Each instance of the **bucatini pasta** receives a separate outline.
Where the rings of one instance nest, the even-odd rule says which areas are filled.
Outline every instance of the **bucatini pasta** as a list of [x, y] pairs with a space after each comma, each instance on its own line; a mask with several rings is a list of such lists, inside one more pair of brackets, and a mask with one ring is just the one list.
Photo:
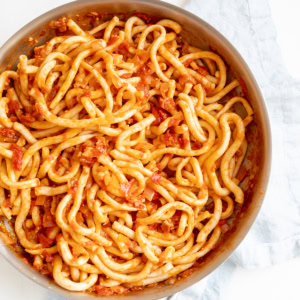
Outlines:
[[[181, 26], [172, 20], [160, 20], [154, 24], [146, 15], [139, 14], [126, 18], [114, 17], [93, 27], [84, 30], [72, 19], [62, 18], [50, 24], [60, 33], [47, 42], [35, 48], [32, 58], [21, 54], [16, 71], [6, 70], [0, 76], [0, 214], [13, 222], [17, 241], [29, 255], [29, 262], [41, 273], [51, 276], [58, 285], [70, 291], [88, 291], [104, 295], [121, 294], [160, 282], [171, 284], [180, 276], [186, 276], [191, 273], [199, 260], [213, 249], [229, 226], [228, 222], [237, 207], [243, 205], [244, 193], [239, 184], [245, 175], [242, 165], [247, 149], [246, 128], [253, 119], [253, 112], [249, 102], [234, 91], [240, 86], [238, 79], [229, 79], [226, 65], [218, 54], [190, 46], [180, 37]], [[243, 113], [236, 113], [236, 102], [241, 108]]]

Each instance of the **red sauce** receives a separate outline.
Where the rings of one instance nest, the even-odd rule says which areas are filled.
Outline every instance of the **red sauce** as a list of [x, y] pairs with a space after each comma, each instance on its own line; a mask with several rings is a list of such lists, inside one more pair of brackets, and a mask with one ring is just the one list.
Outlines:
[[42, 224], [44, 228], [50, 228], [55, 226], [56, 224], [54, 216], [53, 216], [49, 210], [46, 210], [43, 216], [43, 222]]
[[22, 167], [22, 165], [23, 151], [21, 147], [16, 144], [11, 144], [10, 147], [10, 151], [11, 149], [13, 153], [12, 158], [12, 166], [15, 171], [21, 171]]
[[187, 67], [191, 64], [190, 63], [194, 62], [193, 61], [193, 59], [187, 59], [187, 60], [183, 62], [183, 64], [186, 68]]
[[54, 242], [54, 240], [50, 239], [43, 234], [41, 233], [39, 233], [38, 236], [39, 241], [43, 248], [48, 248], [52, 246]]
[[115, 295], [126, 294], [129, 290], [126, 288], [122, 286], [105, 287], [101, 285], [96, 285], [95, 288], [96, 293], [100, 296], [110, 296]]
[[153, 173], [153, 174], [150, 179], [154, 182], [154, 183], [159, 184], [159, 183], [161, 179], [162, 178], [160, 174], [156, 173]]
[[209, 73], [208, 69], [204, 66], [199, 66], [197, 70], [197, 72], [203, 76], [209, 75]]
[[179, 137], [178, 140], [180, 147], [180, 148], [185, 149], [188, 144], [189, 144], [189, 140], [185, 138]]
[[139, 12], [136, 11], [132, 14], [135, 16], [140, 18], [145, 21], [145, 23], [149, 24], [150, 23], [152, 19], [149, 15]]
[[148, 100], [149, 96], [150, 96], [149, 91], [149, 90], [142, 81], [139, 81], [136, 86], [136, 87], [138, 91], [142, 91], [144, 92], [144, 96], [142, 100], [146, 100], [144, 101]]
[[79, 184], [78, 181], [79, 180], [71, 179], [70, 184], [70, 186], [68, 192], [70, 194], [74, 197], [78, 189]]
[[160, 91], [162, 95], [163, 98], [166, 98], [167, 97], [167, 93], [169, 89], [169, 83], [161, 83], [160, 86]]
[[176, 105], [174, 100], [172, 99], [174, 98], [166, 98], [160, 97], [159, 102], [160, 106], [165, 110], [171, 113], [176, 109]]
[[119, 38], [117, 35], [112, 35], [108, 41], [107, 44], [108, 46], [115, 43]]
[[177, 119], [170, 119], [169, 124], [168, 122], [168, 127], [171, 127], [179, 125], [181, 121]]
[[0, 128], [0, 139], [5, 142], [9, 142], [14, 143], [18, 140], [18, 133], [14, 129], [6, 128]]
[[31, 123], [35, 121], [36, 120], [34, 116], [31, 114], [27, 113], [25, 114], [20, 116], [20, 121], [24, 123]]
[[247, 98], [248, 96], [248, 91], [245, 81], [241, 78], [239, 78], [239, 82], [243, 93], [243, 96]]
[[178, 140], [178, 134], [169, 132], [168, 130], [166, 133], [162, 135], [161, 139], [162, 143], [169, 147], [173, 147], [177, 145], [178, 145], [179, 141]]
[[19, 103], [15, 100], [10, 100], [8, 103], [9, 114], [15, 114], [20, 108]]
[[47, 263], [49, 263], [53, 262], [54, 258], [55, 257], [46, 250], [45, 249], [42, 253], [42, 254], [44, 257]]
[[131, 195], [133, 191], [132, 190], [135, 180], [136, 179], [132, 179], [127, 183], [121, 183], [120, 186], [121, 191], [124, 193], [126, 199], [128, 199]]
[[153, 125], [160, 125], [163, 121], [169, 117], [169, 115], [164, 109], [156, 107], [153, 107], [152, 109], [152, 113], [156, 119], [152, 124]]

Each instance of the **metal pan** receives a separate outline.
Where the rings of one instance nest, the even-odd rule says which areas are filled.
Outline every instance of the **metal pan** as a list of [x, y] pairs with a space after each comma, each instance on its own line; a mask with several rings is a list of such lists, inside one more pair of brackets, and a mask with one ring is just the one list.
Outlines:
[[[38, 43], [43, 43], [51, 37], [48, 31], [41, 33], [49, 22], [63, 16], [73, 16], [79, 14], [84, 14], [91, 11], [96, 11], [104, 13], [123, 13], [137, 11], [149, 14], [161, 18], [169, 18], [183, 25], [183, 37], [192, 45], [206, 49], [211, 46], [222, 56], [230, 68], [230, 73], [244, 82], [244, 91], [255, 112], [255, 117], [248, 130], [249, 147], [247, 156], [243, 164], [249, 171], [249, 180], [245, 187], [246, 202], [237, 215], [234, 229], [227, 233], [218, 247], [203, 259], [202, 264], [196, 271], [186, 278], [179, 280], [173, 285], [159, 285], [153, 288], [147, 288], [141, 291], [122, 296], [127, 299], [133, 300], [142, 299], [147, 300], [160, 298], [174, 294], [196, 283], [219, 267], [232, 253], [246, 236], [258, 213], [263, 201], [269, 177], [271, 161], [271, 137], [269, 120], [264, 100], [258, 85], [249, 68], [237, 50], [214, 28], [198, 17], [184, 10], [169, 4], [155, 0], [150, 1], [144, 0], [84, 0], [69, 3], [47, 12], [26, 25], [7, 41], [0, 50], [0, 71], [4, 70], [8, 64], [15, 68], [20, 54], [29, 54], [34, 45], [28, 43], [28, 37], [37, 38]], [[66, 297], [83, 300], [92, 297], [85, 293], [68, 292], [56, 285], [53, 281], [37, 272], [27, 265], [6, 246], [0, 244], [0, 253], [16, 268], [26, 276], [42, 286]], [[120, 297], [112, 296], [108, 299], [120, 299]]]

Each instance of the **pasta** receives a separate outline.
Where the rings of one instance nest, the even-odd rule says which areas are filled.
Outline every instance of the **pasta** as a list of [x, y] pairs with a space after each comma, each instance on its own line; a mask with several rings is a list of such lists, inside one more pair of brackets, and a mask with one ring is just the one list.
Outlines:
[[[116, 16], [85, 31], [73, 19], [63, 18], [51, 23], [60, 33], [44, 44], [35, 48], [33, 58], [21, 54], [17, 71], [5, 70], [0, 76], [0, 214], [13, 222], [18, 241], [30, 257], [29, 261], [36, 270], [53, 278], [57, 284], [67, 290], [95, 292], [100, 295], [122, 294], [161, 282], [172, 285], [176, 278], [189, 275], [197, 265], [197, 261], [215, 248], [224, 232], [229, 229], [234, 210], [244, 202], [244, 193], [240, 185], [245, 175], [242, 163], [247, 151], [246, 129], [254, 117], [249, 102], [235, 91], [241, 85], [237, 79], [230, 79], [225, 63], [218, 54], [190, 46], [180, 37], [181, 25], [171, 20], [163, 20], [153, 23], [145, 15], [137, 14], [123, 20]], [[242, 109], [242, 113], [237, 112], [236, 105]]]

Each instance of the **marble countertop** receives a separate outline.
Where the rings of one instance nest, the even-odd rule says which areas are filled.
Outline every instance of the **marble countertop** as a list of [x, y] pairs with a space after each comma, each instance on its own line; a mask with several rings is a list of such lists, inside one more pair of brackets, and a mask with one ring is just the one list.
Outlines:
[[[229, 287], [225, 293], [221, 296], [220, 300], [236, 300], [241, 299], [248, 300], [258, 299], [256, 300], [269, 299], [275, 300], [284, 299], [295, 300], [299, 299], [300, 258], [297, 258], [286, 263], [268, 268], [251, 270], [246, 270], [239, 268], [235, 271]], [[299, 54], [300, 48], [300, 34], [299, 36], [300, 20], [298, 17], [300, 6], [299, 0], [269, 0], [273, 18], [277, 31], [277, 37], [281, 50], [284, 62], [291, 75], [300, 80], [300, 58]], [[0, 20], [0, 46], [12, 35], [25, 24], [41, 14], [57, 6], [71, 1], [63, 0], [30, 0], [26, 1], [22, 0], [1, 1]], [[0, 256], [0, 279], [1, 299], [17, 300], [21, 299], [42, 300], [53, 300], [57, 298], [43, 288], [34, 283], [22, 275]], [[172, 4], [182, 5], [185, 0], [169, 0]]]

